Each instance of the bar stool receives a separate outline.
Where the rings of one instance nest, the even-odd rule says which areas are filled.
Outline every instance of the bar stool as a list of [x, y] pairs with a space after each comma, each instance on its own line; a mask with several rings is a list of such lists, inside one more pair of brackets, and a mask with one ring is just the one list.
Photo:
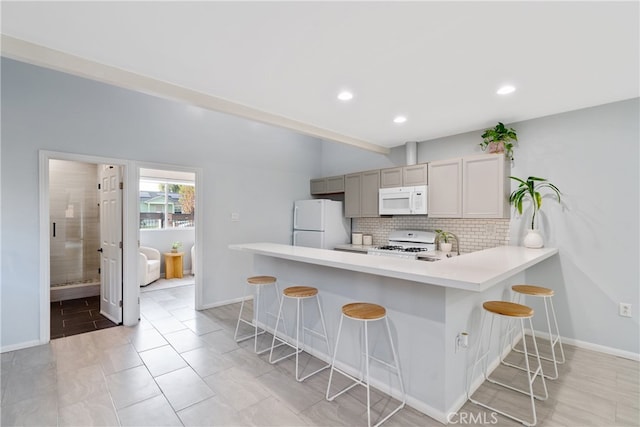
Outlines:
[[[370, 359], [374, 360], [392, 369], [398, 377], [402, 396], [402, 403], [374, 426], [377, 427], [387, 420], [405, 406], [406, 401], [406, 397], [399, 365], [399, 360], [394, 346], [385, 307], [376, 304], [359, 302], [343, 305], [334, 352], [331, 364], [330, 376], [326, 396], [327, 400], [332, 401], [338, 396], [344, 393], [357, 385], [361, 385], [366, 388], [367, 398], [367, 416], [368, 426], [371, 427], [369, 371]], [[364, 326], [365, 368], [364, 378], [362, 378], [362, 372], [360, 372], [360, 378], [358, 379], [335, 367], [336, 356], [338, 351], [343, 322], [345, 318], [361, 322], [361, 327]], [[384, 320], [393, 358], [393, 364], [388, 363], [374, 357], [369, 354], [368, 330], [368, 322]], [[332, 396], [329, 396], [334, 370], [354, 381], [353, 383]]]
[[[299, 354], [304, 350], [305, 332], [310, 333], [324, 339], [327, 350], [327, 354], [331, 354], [323, 314], [318, 295], [318, 291], [315, 287], [295, 286], [284, 289], [280, 303], [269, 358], [269, 363], [274, 364], [282, 360], [295, 355], [296, 359], [295, 365], [296, 365], [295, 375], [297, 381], [302, 382], [307, 378], [331, 366], [328, 364], [300, 378], [299, 373]], [[282, 310], [285, 299], [292, 299], [296, 301], [296, 337], [295, 346], [282, 338], [278, 337], [278, 328], [282, 318]], [[304, 301], [311, 298], [315, 298], [317, 305], [322, 328], [322, 333], [309, 328], [304, 325]], [[280, 341], [280, 345], [286, 345], [294, 349], [294, 352], [285, 355], [273, 361], [273, 349], [279, 346], [274, 345], [276, 340]], [[300, 329], [302, 329], [302, 347], [300, 341]]]
[[[254, 340], [254, 352], [257, 354], [261, 354], [269, 350], [269, 347], [258, 351], [257, 346], [257, 338], [265, 332], [264, 328], [258, 333], [258, 327], [260, 300], [261, 291], [262, 287], [272, 285], [275, 287], [276, 295], [279, 301], [279, 295], [276, 278], [272, 276], [253, 276], [246, 279], [246, 291], [242, 301], [234, 336], [235, 341], [239, 343], [248, 339], [253, 338]], [[255, 287], [255, 295], [254, 314], [255, 320], [249, 321], [242, 318], [243, 310], [247, 296], [251, 291], [251, 287]], [[254, 328], [254, 333], [243, 337], [238, 338], [239, 325], [242, 322]], [[267, 316], [272, 314], [267, 312]]]
[[[544, 400], [548, 399], [548, 393], [536, 342], [534, 335], [533, 344], [538, 365], [535, 371], [531, 371], [529, 361], [529, 354], [527, 349], [526, 342], [523, 341], [527, 376], [528, 380], [528, 391], [517, 388], [490, 378], [487, 372], [488, 368], [488, 356], [490, 352], [490, 346], [493, 329], [493, 324], [496, 317], [504, 317], [510, 319], [520, 320], [521, 329], [524, 337], [525, 325], [525, 319], [529, 319], [529, 324], [533, 335], [532, 318], [534, 313], [533, 309], [524, 305], [503, 301], [488, 301], [483, 303], [484, 312], [482, 317], [477, 348], [475, 361], [472, 369], [468, 392], [469, 400], [478, 405], [491, 410], [528, 426], [533, 426], [537, 423], [537, 419], [535, 405], [535, 399]], [[476, 400], [471, 397], [471, 385], [475, 376], [476, 366], [484, 359], [483, 378], [490, 382], [530, 396], [533, 421], [530, 423], [504, 411], [499, 410], [489, 405]], [[487, 350], [480, 356], [482, 346], [482, 338], [487, 315], [492, 315], [488, 341]], [[533, 391], [533, 384], [538, 375], [542, 382], [544, 390], [544, 396], [535, 395]]]
[[[540, 356], [541, 359], [553, 362], [554, 368], [554, 375], [549, 375], [545, 374], [545, 378], [552, 380], [558, 379], [558, 369], [557, 365], [565, 363], [565, 358], [554, 308], [552, 300], [554, 293], [553, 289], [531, 285], [512, 285], [512, 289], [515, 293], [515, 302], [520, 303], [521, 297], [528, 296], [539, 297], [543, 299], [545, 310], [549, 340], [551, 348], [551, 357]], [[512, 334], [516, 328], [512, 325], [509, 330], [508, 336], [512, 345], [512, 350], [522, 353], [524, 352], [516, 347], [512, 340]], [[556, 357], [555, 347], [557, 343], [559, 345], [561, 360]], [[523, 370], [520, 366], [506, 362], [502, 360], [503, 364]], [[552, 328], [551, 319], [555, 328], [555, 338], [552, 332]], [[551, 311], [551, 318], [548, 311]], [[523, 340], [526, 338], [523, 335]]]

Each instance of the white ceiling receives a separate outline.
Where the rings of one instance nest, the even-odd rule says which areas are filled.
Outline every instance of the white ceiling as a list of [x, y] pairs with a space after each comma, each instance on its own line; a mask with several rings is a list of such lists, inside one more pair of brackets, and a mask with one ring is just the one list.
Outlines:
[[[486, 128], [500, 121], [509, 123], [639, 96], [639, 1], [617, 2], [176, 2], [2, 2], [2, 34], [131, 72], [245, 106], [268, 122], [277, 123], [272, 117], [283, 117], [282, 125], [312, 134], [318, 129], [333, 132], [336, 140], [351, 140], [388, 147]], [[500, 97], [494, 92], [506, 82], [517, 87], [516, 93]], [[351, 89], [356, 97], [347, 104], [335, 98], [342, 89]], [[397, 113], [407, 116], [407, 122], [399, 126], [391, 121]]]

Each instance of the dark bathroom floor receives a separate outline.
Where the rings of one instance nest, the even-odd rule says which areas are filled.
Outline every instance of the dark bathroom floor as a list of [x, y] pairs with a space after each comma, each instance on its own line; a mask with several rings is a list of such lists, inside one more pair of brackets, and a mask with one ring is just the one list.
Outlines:
[[100, 314], [100, 297], [97, 296], [82, 298], [63, 301], [51, 302], [50, 308], [51, 334], [50, 338], [54, 339], [117, 326], [116, 324]]

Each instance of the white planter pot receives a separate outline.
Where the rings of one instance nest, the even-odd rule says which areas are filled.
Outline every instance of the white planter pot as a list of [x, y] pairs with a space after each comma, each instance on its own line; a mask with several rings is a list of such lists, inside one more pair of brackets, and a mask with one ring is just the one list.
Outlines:
[[445, 253], [447, 253], [451, 251], [452, 247], [452, 243], [445, 243], [441, 242], [440, 245], [440, 250]]
[[537, 229], [527, 229], [527, 234], [524, 239], [524, 246], [528, 248], [543, 248], [544, 244], [543, 238]]

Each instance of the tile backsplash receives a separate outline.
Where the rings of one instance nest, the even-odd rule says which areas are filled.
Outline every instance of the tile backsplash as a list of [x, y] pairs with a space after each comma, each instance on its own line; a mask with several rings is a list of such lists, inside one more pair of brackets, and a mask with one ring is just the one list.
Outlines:
[[[430, 230], [441, 229], [454, 233], [460, 240], [460, 252], [471, 252], [509, 244], [509, 219], [465, 219], [431, 218], [420, 216], [396, 216], [392, 217], [370, 218], [352, 218], [352, 231], [373, 235], [373, 245], [383, 245], [387, 243], [389, 232], [395, 229], [407, 229]], [[456, 247], [454, 243], [454, 251]]]

